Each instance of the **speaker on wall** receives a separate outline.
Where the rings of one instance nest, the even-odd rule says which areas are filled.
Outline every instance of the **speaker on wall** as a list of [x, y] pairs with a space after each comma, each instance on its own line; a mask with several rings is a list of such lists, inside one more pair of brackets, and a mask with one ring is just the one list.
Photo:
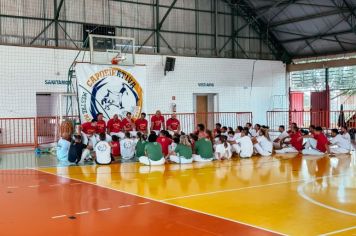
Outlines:
[[166, 72], [169, 71], [174, 71], [175, 66], [175, 62], [176, 58], [172, 57], [166, 57], [166, 59], [164, 71], [164, 72], [166, 76]]

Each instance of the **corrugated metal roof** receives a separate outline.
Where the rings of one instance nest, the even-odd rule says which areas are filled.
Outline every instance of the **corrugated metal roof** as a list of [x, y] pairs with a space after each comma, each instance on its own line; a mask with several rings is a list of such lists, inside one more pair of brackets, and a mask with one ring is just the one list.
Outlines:
[[291, 56], [297, 57], [323, 55], [333, 53], [339, 53], [356, 51], [356, 0], [262, 0], [248, 0], [251, 5], [267, 26], [269, 31], [274, 35]]

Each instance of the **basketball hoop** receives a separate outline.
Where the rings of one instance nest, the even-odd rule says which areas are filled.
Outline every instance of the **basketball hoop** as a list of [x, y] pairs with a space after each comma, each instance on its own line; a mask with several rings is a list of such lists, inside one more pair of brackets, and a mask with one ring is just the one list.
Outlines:
[[119, 54], [112, 58], [111, 60], [111, 64], [116, 65], [120, 64], [120, 63], [126, 59], [120, 52]]

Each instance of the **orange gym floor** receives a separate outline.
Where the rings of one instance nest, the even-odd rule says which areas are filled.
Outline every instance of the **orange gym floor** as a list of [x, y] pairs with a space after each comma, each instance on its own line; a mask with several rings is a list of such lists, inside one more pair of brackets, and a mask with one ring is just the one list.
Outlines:
[[152, 167], [142, 166], [137, 163], [119, 163], [108, 166], [87, 165], [77, 166], [60, 166], [53, 156], [36, 157], [32, 152], [22, 152], [0, 153], [0, 234], [5, 236], [42, 235], [60, 236], [75, 235], [205, 235], [356, 235], [356, 154], [333, 157], [304, 157], [300, 155], [290, 155], [244, 159], [235, 158], [231, 161], [177, 165], [173, 164]]

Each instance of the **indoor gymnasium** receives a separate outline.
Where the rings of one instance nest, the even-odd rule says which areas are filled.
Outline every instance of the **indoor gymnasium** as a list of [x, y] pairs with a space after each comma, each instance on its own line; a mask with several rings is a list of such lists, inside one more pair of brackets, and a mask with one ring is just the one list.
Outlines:
[[114, 235], [181, 236], [252, 236], [277, 235], [310, 236], [318, 235], [349, 236], [356, 235], [356, 165], [355, 144], [356, 122], [356, 0], [0, 0], [0, 236], [109, 236]]

